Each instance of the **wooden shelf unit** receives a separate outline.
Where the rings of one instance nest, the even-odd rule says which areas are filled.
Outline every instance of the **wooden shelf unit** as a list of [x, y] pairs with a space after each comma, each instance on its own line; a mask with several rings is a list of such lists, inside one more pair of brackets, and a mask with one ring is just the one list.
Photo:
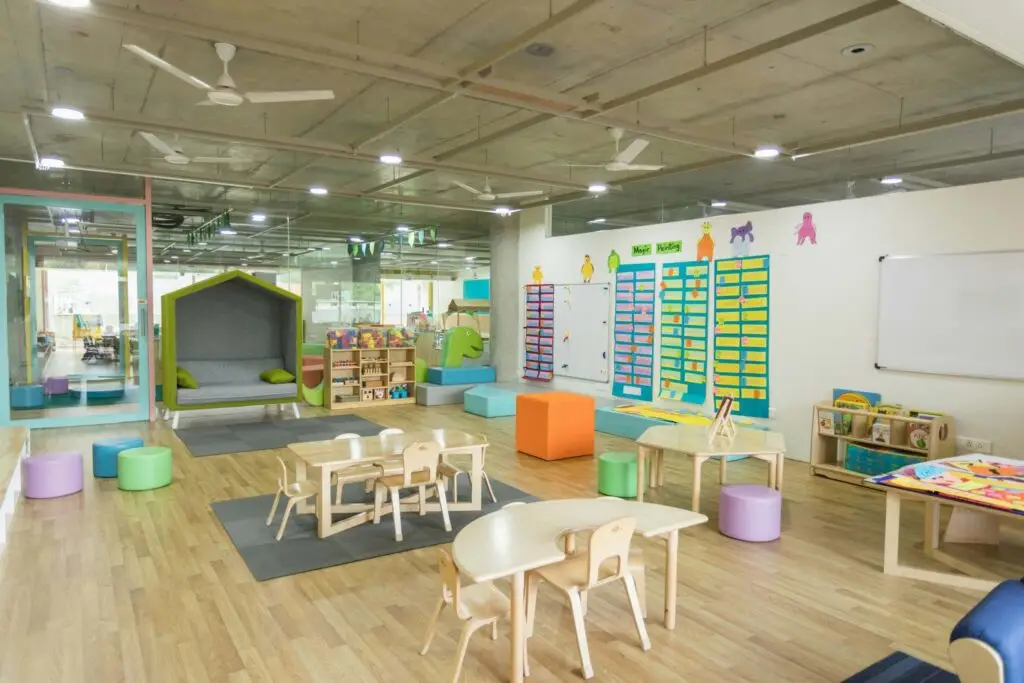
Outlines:
[[[415, 347], [364, 349], [334, 349], [327, 347], [324, 352], [325, 386], [325, 406], [331, 410], [341, 410], [374, 406], [410, 404], [415, 402]], [[408, 397], [400, 399], [389, 398], [392, 388], [405, 384], [408, 388]], [[384, 389], [385, 399], [372, 398], [375, 389]]]
[[[881, 488], [863, 482], [869, 475], [847, 469], [844, 461], [847, 444], [858, 444], [932, 460], [956, 456], [956, 443], [955, 422], [951, 417], [943, 415], [930, 419], [900, 415], [879, 414], [871, 411], [836, 407], [827, 403], [814, 405], [811, 440], [811, 470], [813, 474], [870, 488]], [[835, 416], [844, 415], [853, 415], [851, 434], [827, 434], [820, 431], [820, 418], [822, 413], [831, 413]], [[929, 423], [929, 441], [927, 450], [907, 443], [907, 428], [910, 423]], [[889, 422], [892, 444], [871, 439], [871, 423], [881, 421]]]

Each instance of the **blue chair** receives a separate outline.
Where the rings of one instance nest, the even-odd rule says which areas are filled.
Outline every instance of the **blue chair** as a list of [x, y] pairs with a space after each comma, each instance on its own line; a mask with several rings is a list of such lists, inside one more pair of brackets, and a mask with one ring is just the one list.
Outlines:
[[1024, 580], [1009, 580], [1001, 583], [979, 602], [954, 628], [950, 637], [949, 656], [962, 683], [1018, 683], [1024, 681]]
[[93, 443], [92, 450], [93, 476], [97, 478], [116, 478], [118, 474], [117, 462], [119, 453], [124, 450], [143, 447], [145, 445], [142, 438], [120, 436], [99, 440]]

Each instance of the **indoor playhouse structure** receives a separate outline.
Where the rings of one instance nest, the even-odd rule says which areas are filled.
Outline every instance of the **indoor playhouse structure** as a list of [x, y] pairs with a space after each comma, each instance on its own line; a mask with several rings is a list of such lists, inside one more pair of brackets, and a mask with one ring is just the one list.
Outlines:
[[[291, 403], [298, 418], [298, 403], [301, 399], [301, 382], [295, 379], [301, 372], [301, 297], [241, 271], [230, 271], [162, 296], [162, 354], [164, 382], [163, 401], [177, 428], [179, 411], [216, 408]], [[271, 371], [278, 377], [260, 379]], [[182, 369], [192, 381], [182, 381]]]

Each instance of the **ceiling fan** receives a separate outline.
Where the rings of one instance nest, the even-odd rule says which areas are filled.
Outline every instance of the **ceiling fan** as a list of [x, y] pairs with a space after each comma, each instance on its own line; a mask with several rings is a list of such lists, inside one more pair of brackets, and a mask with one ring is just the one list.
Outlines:
[[152, 133], [140, 131], [139, 135], [152, 147], [161, 154], [164, 161], [174, 165], [186, 165], [190, 163], [245, 163], [250, 160], [236, 157], [189, 157], [185, 155], [183, 150], [177, 142], [173, 147]]
[[615, 155], [610, 162], [603, 164], [582, 164], [570, 163], [565, 165], [576, 167], [583, 167], [602, 168], [610, 172], [635, 171], [655, 171], [663, 169], [665, 165], [636, 164], [632, 163], [644, 150], [650, 143], [646, 138], [635, 138], [625, 149], [620, 151], [620, 143], [624, 133], [624, 129], [615, 127], [608, 129], [615, 142]]
[[207, 93], [207, 99], [198, 104], [205, 105], [214, 105], [234, 107], [242, 104], [247, 100], [254, 104], [298, 102], [334, 99], [335, 95], [332, 90], [251, 92], [239, 93], [227, 67], [236, 54], [236, 47], [228, 43], [215, 43], [216, 54], [223, 63], [223, 73], [219, 78], [215, 87], [175, 66], [156, 55], [135, 44], [125, 44], [123, 47], [160, 69]]
[[493, 192], [489, 183], [489, 179], [485, 177], [485, 181], [483, 190], [479, 190], [471, 186], [456, 180], [453, 181], [453, 184], [475, 195], [475, 199], [482, 201], [495, 201], [495, 200], [516, 198], [538, 196], [546, 194], [543, 190], [535, 190], [515, 192], [497, 193]]

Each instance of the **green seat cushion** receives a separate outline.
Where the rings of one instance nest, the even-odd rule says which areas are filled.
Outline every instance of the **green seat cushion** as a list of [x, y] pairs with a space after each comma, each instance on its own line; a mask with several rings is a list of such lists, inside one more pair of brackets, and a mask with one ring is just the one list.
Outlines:
[[632, 498], [637, 496], [637, 454], [633, 452], [605, 452], [598, 455], [598, 490], [600, 494], [625, 498]]
[[260, 374], [260, 379], [271, 384], [280, 384], [295, 382], [295, 377], [293, 374], [282, 368], [276, 368], [278, 369], [267, 370]]
[[172, 456], [170, 448], [161, 446], [144, 447], [127, 449], [120, 452], [117, 457], [117, 470], [118, 486], [121, 490], [132, 491], [141, 491], [159, 488], [170, 485], [173, 479], [172, 470]]
[[198, 382], [190, 372], [184, 368], [179, 366], [176, 370], [177, 380], [177, 386], [182, 388], [191, 389], [198, 389], [199, 387]]

